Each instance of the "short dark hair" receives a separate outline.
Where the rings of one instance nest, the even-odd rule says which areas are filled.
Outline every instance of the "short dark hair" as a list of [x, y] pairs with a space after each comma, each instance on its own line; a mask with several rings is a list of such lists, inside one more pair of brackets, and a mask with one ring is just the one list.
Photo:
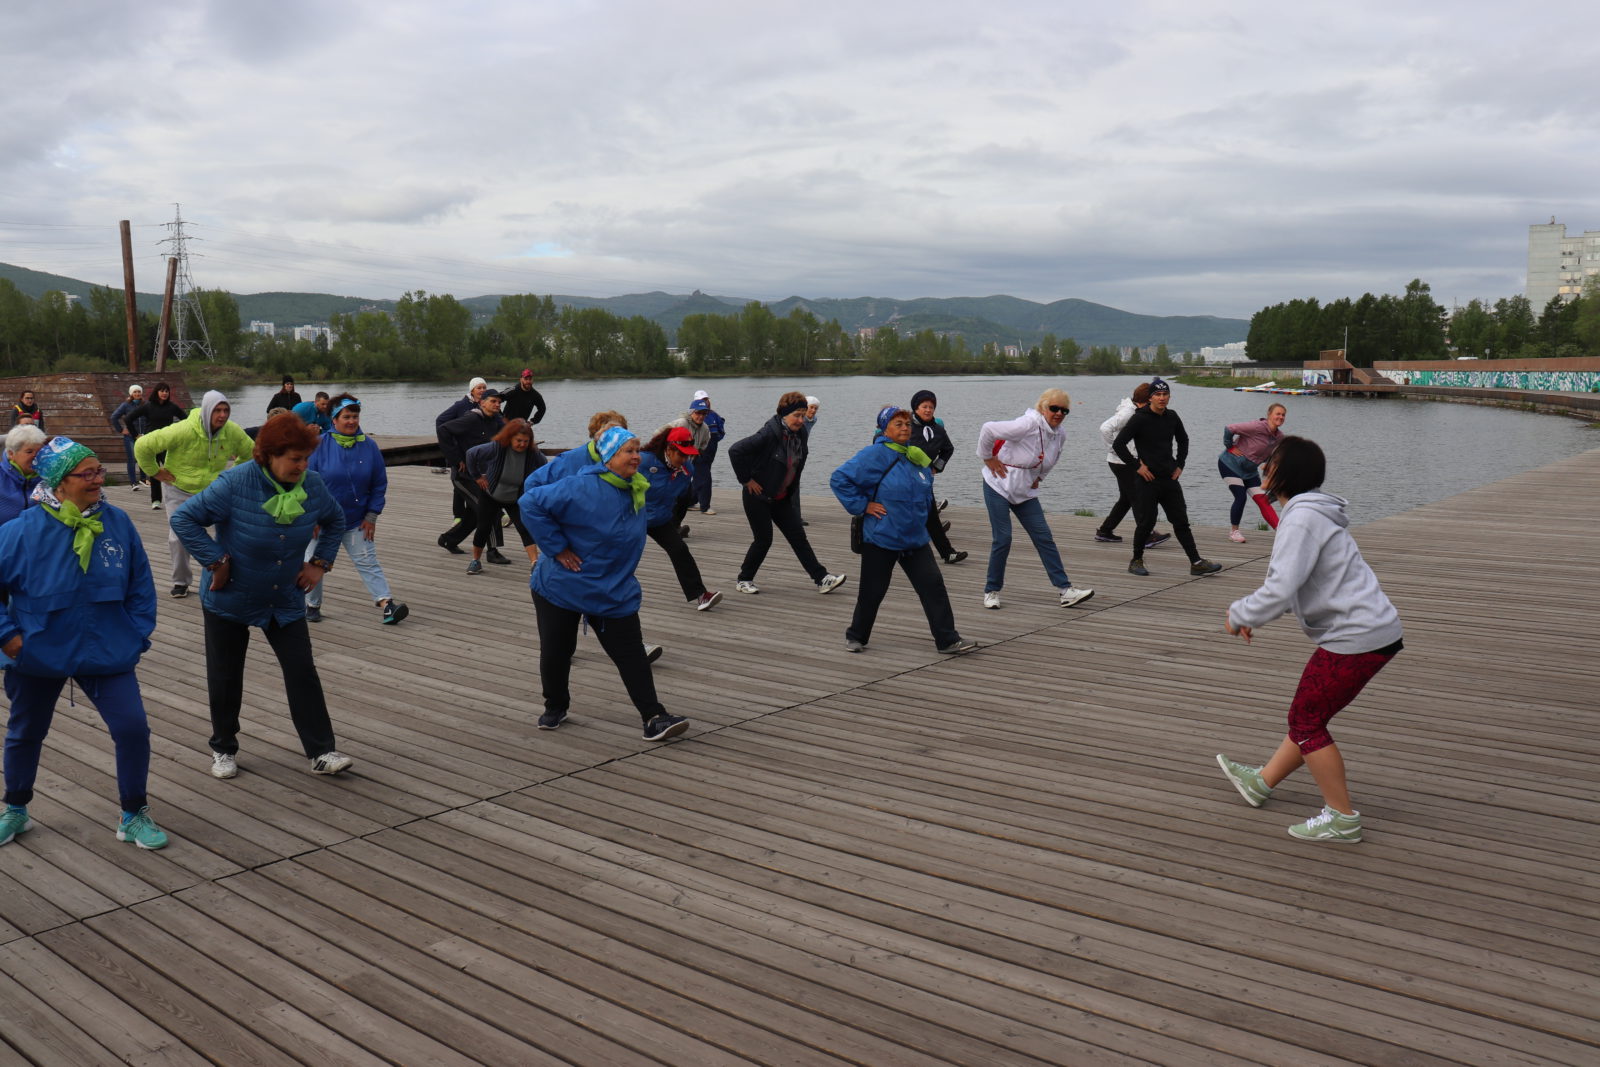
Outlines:
[[1263, 466], [1263, 470], [1271, 469], [1270, 491], [1273, 496], [1283, 500], [1320, 488], [1325, 480], [1326, 462], [1324, 453], [1316, 443], [1306, 438], [1286, 435], [1275, 447]]
[[315, 395], [315, 399], [330, 399], [329, 394], [325, 391], [318, 391]]
[[313, 451], [319, 446], [319, 434], [316, 428], [298, 418], [270, 418], [261, 426], [255, 439], [253, 457], [257, 463], [265, 464], [269, 459], [287, 452], [296, 450]]

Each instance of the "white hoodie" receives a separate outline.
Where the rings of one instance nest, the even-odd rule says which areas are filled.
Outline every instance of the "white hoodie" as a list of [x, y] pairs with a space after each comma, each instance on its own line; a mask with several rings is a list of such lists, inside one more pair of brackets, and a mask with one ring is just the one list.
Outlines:
[[1382, 590], [1371, 568], [1366, 564], [1349, 530], [1344, 499], [1318, 489], [1294, 496], [1281, 510], [1268, 572], [1261, 588], [1229, 606], [1229, 621], [1235, 626], [1262, 627], [1288, 611], [1296, 615], [1305, 634], [1329, 652], [1348, 655], [1376, 651], [1402, 639], [1402, 628], [1397, 611]]
[[[1124, 465], [1113, 449], [1115, 438], [1137, 409], [1131, 398], [1123, 397], [1113, 415], [1100, 425], [1100, 431], [1108, 447], [1107, 462], [1113, 465]], [[1131, 439], [1127, 445], [1128, 451], [1137, 458], [1137, 446]]]
[[1038, 496], [1037, 481], [1042, 481], [1059, 461], [1065, 437], [1064, 428], [1053, 429], [1038, 409], [1030, 409], [1018, 419], [984, 423], [980, 431], [976, 454], [982, 460], [997, 458], [1008, 467], [1005, 477], [996, 476], [985, 464], [982, 469], [984, 482], [1011, 503], [1017, 504]]

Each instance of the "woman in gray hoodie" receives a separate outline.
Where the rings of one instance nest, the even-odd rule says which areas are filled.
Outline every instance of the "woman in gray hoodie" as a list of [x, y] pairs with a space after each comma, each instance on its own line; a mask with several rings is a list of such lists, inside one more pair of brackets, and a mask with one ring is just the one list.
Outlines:
[[1283, 504], [1268, 573], [1260, 588], [1229, 606], [1224, 628], [1250, 642], [1254, 630], [1291, 611], [1305, 632], [1318, 646], [1305, 667], [1288, 714], [1288, 733], [1268, 762], [1259, 768], [1242, 765], [1220, 754], [1216, 758], [1224, 773], [1248, 803], [1259, 808], [1277, 784], [1304, 763], [1310, 770], [1325, 800], [1321, 813], [1287, 831], [1299, 840], [1353, 843], [1361, 841], [1361, 820], [1350, 801], [1342, 757], [1326, 726], [1403, 647], [1400, 618], [1349, 533], [1345, 499], [1321, 491], [1327, 463], [1319, 446], [1306, 439], [1289, 435], [1274, 448], [1263, 469], [1263, 487]]

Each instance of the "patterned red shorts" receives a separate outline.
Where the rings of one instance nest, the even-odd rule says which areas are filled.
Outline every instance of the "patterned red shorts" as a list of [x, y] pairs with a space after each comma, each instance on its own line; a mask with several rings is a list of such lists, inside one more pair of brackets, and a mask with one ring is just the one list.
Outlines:
[[1392, 659], [1395, 653], [1387, 650], [1360, 654], [1336, 654], [1319, 647], [1311, 656], [1303, 672], [1288, 714], [1288, 735], [1298, 746], [1304, 755], [1333, 744], [1326, 726], [1333, 717], [1351, 703], [1371, 679]]

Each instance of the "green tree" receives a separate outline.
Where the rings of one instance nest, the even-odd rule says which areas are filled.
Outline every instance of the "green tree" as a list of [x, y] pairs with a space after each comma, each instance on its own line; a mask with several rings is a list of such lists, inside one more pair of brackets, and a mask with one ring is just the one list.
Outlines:
[[1586, 281], [1582, 297], [1573, 302], [1577, 307], [1573, 329], [1574, 340], [1587, 355], [1600, 355], [1600, 275], [1590, 275]]
[[[199, 289], [195, 291], [195, 299], [204, 322], [205, 332], [213, 353], [219, 362], [232, 363], [236, 361], [242, 332], [241, 318], [236, 301], [232, 294], [220, 289], [212, 290]], [[190, 327], [189, 336], [199, 336], [198, 330]]]
[[1497, 300], [1494, 309], [1498, 338], [1492, 353], [1499, 359], [1518, 355], [1535, 336], [1536, 324], [1531, 306], [1526, 297], [1521, 294]]
[[1449, 320], [1449, 338], [1461, 355], [1482, 357], [1486, 355], [1495, 339], [1495, 319], [1481, 300], [1474, 298], [1465, 306], [1456, 310]]
[[1083, 353], [1082, 345], [1073, 338], [1069, 337], [1057, 344], [1057, 359], [1059, 367], [1075, 369]]

